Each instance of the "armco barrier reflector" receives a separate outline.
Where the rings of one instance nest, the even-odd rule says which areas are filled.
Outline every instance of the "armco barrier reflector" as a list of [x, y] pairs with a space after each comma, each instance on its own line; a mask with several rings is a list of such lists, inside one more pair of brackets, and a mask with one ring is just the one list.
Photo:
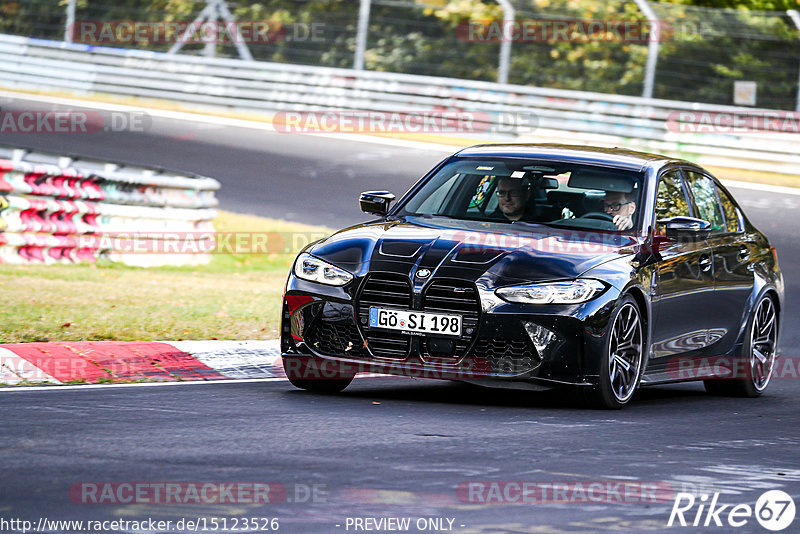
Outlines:
[[[90, 160], [75, 160], [55, 155], [0, 146], [0, 263], [59, 263], [92, 262], [102, 258], [137, 266], [186, 265], [207, 263], [214, 246], [215, 191], [220, 183], [213, 179]], [[158, 243], [159, 239], [176, 234], [184, 235], [179, 249], [174, 243]]]

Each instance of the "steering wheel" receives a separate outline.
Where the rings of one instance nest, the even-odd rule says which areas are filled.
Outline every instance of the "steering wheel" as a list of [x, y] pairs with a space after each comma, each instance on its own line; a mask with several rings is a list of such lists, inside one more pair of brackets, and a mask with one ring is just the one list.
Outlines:
[[584, 218], [604, 220], [606, 221], [613, 222], [613, 216], [609, 215], [610, 214], [603, 212], [596, 211], [592, 212], [588, 212], [580, 216], [580, 218]]

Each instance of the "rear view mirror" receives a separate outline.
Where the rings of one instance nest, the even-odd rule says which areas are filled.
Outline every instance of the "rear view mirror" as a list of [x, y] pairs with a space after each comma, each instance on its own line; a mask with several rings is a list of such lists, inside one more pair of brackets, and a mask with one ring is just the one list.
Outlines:
[[695, 241], [707, 238], [712, 228], [710, 222], [704, 220], [691, 217], [674, 217], [670, 218], [657, 220], [658, 224], [664, 226], [668, 239], [673, 239]]
[[388, 213], [390, 203], [396, 199], [395, 195], [388, 191], [369, 191], [367, 192], [362, 192], [359, 199], [360, 209], [364, 212], [384, 216]]
[[559, 185], [557, 180], [554, 178], [542, 178], [539, 187], [543, 189], [558, 189]]

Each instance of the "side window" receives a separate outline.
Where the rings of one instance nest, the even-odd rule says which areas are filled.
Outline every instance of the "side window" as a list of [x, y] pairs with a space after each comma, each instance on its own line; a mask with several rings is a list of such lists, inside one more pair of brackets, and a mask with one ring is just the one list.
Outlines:
[[475, 195], [471, 197], [466, 214], [472, 216], [479, 216], [488, 213], [492, 213], [497, 206], [497, 197], [491, 194], [495, 186], [496, 176], [492, 175], [485, 175], [480, 180], [476, 188]]
[[725, 218], [728, 233], [729, 232], [738, 232], [742, 227], [741, 217], [739, 211], [727, 193], [718, 187], [717, 186], [717, 191]]
[[711, 233], [723, 233], [727, 231], [722, 212], [716, 194], [716, 188], [712, 178], [691, 171], [687, 173], [689, 186], [695, 201], [699, 218], [707, 221], [711, 223], [712, 229]]
[[688, 202], [683, 189], [680, 178], [677, 173], [673, 171], [662, 176], [659, 182], [656, 203], [656, 220], [681, 216], [689, 217], [691, 214]]
[[457, 173], [448, 179], [425, 199], [417, 208], [418, 213], [441, 213], [443, 210], [446, 202], [453, 193], [456, 180], [463, 176]]

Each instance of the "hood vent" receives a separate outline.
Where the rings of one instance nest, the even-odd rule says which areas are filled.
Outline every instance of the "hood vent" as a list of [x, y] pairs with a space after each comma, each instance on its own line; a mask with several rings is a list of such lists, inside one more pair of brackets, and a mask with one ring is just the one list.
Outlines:
[[381, 243], [379, 252], [383, 255], [388, 256], [408, 258], [414, 257], [418, 253], [421, 248], [421, 244], [412, 241], [402, 240], [383, 240]]

